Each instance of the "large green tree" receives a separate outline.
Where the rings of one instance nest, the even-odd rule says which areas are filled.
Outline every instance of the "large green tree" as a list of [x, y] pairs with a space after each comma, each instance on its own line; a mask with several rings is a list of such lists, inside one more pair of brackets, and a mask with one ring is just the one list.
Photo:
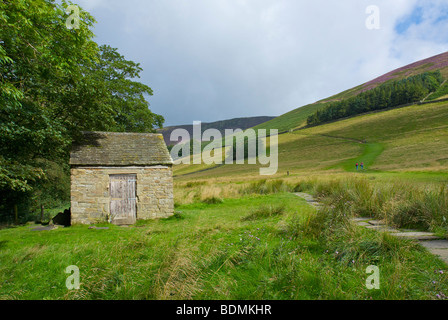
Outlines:
[[43, 187], [48, 181], [48, 162], [53, 162], [63, 166], [67, 164], [70, 145], [83, 130], [129, 131], [138, 132], [151, 132], [163, 125], [164, 118], [151, 112], [146, 97], [153, 94], [151, 88], [135, 80], [142, 70], [138, 63], [127, 60], [114, 49], [106, 45], [100, 46], [93, 40], [94, 35], [91, 29], [95, 21], [91, 15], [80, 8], [79, 17], [79, 28], [67, 28], [66, 22], [70, 13], [66, 12], [69, 3], [65, 2], [58, 4], [51, 0], [0, 0], [0, 190], [1, 200], [0, 207], [8, 203], [15, 203], [38, 187]]

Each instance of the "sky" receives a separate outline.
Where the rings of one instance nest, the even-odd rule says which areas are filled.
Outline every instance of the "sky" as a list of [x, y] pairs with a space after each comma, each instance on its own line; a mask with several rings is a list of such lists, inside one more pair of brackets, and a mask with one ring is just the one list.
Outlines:
[[148, 99], [152, 111], [165, 117], [165, 126], [191, 124], [195, 121], [209, 122], [240, 117], [263, 116], [278, 116], [296, 108], [312, 103], [371, 80], [394, 69], [431, 56], [448, 51], [448, 1], [441, 0], [222, 0], [71, 0], [93, 15], [97, 21], [93, 30], [98, 44], [107, 44], [115, 48], [128, 59], [140, 63], [143, 69], [139, 81], [151, 87], [155, 94]]

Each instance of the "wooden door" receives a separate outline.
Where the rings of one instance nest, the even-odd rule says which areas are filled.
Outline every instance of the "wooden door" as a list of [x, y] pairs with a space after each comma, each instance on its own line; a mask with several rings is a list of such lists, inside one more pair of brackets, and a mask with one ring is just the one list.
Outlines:
[[118, 175], [110, 175], [110, 206], [111, 222], [114, 224], [121, 225], [134, 224], [136, 221], [136, 175], [130, 174], [122, 174]]

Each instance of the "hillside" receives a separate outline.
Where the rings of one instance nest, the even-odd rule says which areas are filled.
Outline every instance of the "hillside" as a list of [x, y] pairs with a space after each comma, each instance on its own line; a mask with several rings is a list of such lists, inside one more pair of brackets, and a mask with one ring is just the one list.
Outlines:
[[[208, 123], [202, 123], [201, 126], [202, 132], [206, 130], [211, 128], [219, 130], [224, 137], [224, 129], [239, 129], [244, 130], [258, 125], [273, 119], [276, 117], [264, 116], [259, 116], [257, 117], [249, 117], [237, 118], [226, 120], [219, 121]], [[188, 131], [191, 137], [193, 133], [193, 127], [192, 123], [187, 125], [169, 126], [157, 131], [162, 134], [167, 145], [172, 145], [178, 143], [176, 142], [170, 141], [170, 136], [172, 131], [176, 129], [184, 129]]]
[[425, 59], [413, 63], [394, 70], [365, 83], [332, 96], [302, 107], [297, 108], [274, 119], [254, 127], [254, 129], [277, 129], [281, 132], [285, 132], [292, 129], [305, 126], [307, 117], [311, 115], [318, 110], [323, 108], [332, 102], [341, 100], [356, 96], [360, 93], [374, 88], [389, 81], [400, 80], [415, 75], [430, 71], [439, 70], [444, 78], [448, 78], [448, 51], [441, 54]]
[[[434, 173], [448, 180], [448, 157], [448, 101], [406, 107], [363, 115], [331, 123], [279, 135], [279, 167], [276, 177], [285, 176], [287, 171], [292, 175], [306, 175], [332, 172], [339, 173], [355, 171], [354, 163], [363, 161], [369, 174], [383, 174], [390, 172], [397, 174], [413, 174], [417, 172]], [[232, 179], [260, 178], [258, 174], [259, 165], [246, 165], [222, 165], [203, 172], [208, 166], [201, 165], [196, 168], [202, 172], [191, 174], [187, 178], [225, 177]], [[182, 179], [182, 174], [194, 171], [195, 166], [190, 165], [175, 166], [175, 175]]]

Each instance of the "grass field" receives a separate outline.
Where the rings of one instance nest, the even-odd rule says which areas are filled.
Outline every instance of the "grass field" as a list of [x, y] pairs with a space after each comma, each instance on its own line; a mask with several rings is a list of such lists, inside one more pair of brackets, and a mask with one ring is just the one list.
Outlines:
[[[297, 196], [283, 192], [261, 195], [246, 187], [246, 193], [211, 205], [198, 201], [176, 207], [177, 214], [170, 219], [140, 222], [132, 227], [107, 226], [108, 230], [90, 229], [86, 226], [76, 226], [48, 231], [32, 231], [29, 225], [0, 231], [0, 299], [267, 299], [442, 299], [448, 288], [446, 266], [423, 248], [411, 242], [390, 237], [352, 225], [337, 229], [327, 228], [325, 234], [316, 225], [316, 219], [322, 221], [313, 208]], [[68, 275], [64, 272], [69, 265], [76, 265], [80, 271], [80, 290], [69, 290], [65, 287]], [[368, 290], [366, 268], [372, 264], [378, 266], [380, 272], [380, 290]]]
[[[177, 165], [174, 169], [174, 197], [176, 214], [168, 219], [138, 222], [135, 226], [125, 227], [103, 225], [107, 230], [76, 226], [48, 231], [33, 231], [29, 225], [0, 230], [0, 299], [307, 299], [446, 299], [448, 291], [447, 265], [415, 242], [399, 239], [354, 225], [349, 218], [360, 216], [372, 216], [398, 228], [413, 228], [433, 232], [442, 237], [448, 237], [448, 102], [402, 108], [369, 114], [278, 135], [279, 167], [276, 175], [265, 177], [259, 175], [259, 165]], [[72, 265], [80, 267], [80, 290], [67, 290], [65, 269]], [[380, 271], [380, 290], [369, 290], [366, 286], [366, 267], [376, 265]], [[325, 206], [318, 211], [293, 193], [304, 191], [315, 195]], [[355, 171], [355, 162], [364, 162], [366, 169]]]

